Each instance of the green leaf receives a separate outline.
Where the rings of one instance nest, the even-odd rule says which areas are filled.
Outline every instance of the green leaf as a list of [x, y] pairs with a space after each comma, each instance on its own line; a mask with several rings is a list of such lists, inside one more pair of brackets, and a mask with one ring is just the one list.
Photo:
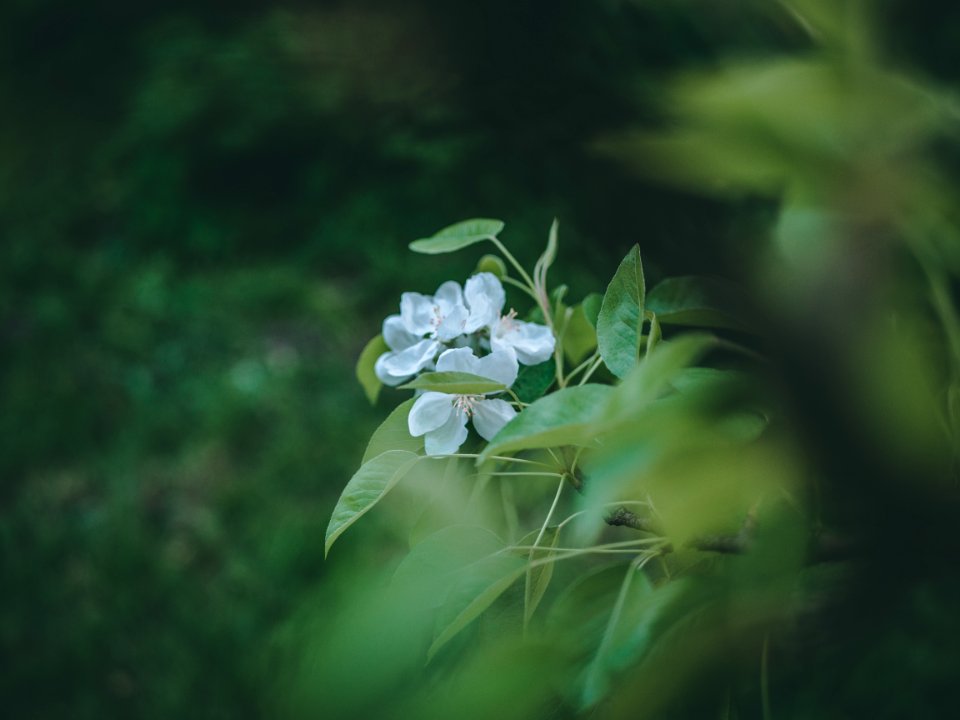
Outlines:
[[618, 563], [592, 568], [580, 574], [560, 592], [549, 608], [545, 618], [547, 629], [552, 635], [562, 638], [565, 646], [576, 656], [585, 659], [594, 652], [600, 643], [609, 620], [611, 611], [623, 584], [625, 564]]
[[438, 632], [428, 651], [428, 660], [432, 658], [443, 646], [481, 614], [523, 574], [527, 564], [516, 555], [505, 553], [494, 553], [464, 568], [456, 577], [438, 614]]
[[415, 389], [453, 394], [476, 395], [506, 391], [506, 386], [493, 380], [469, 373], [448, 371], [446, 372], [432, 372], [424, 373], [410, 382], [399, 387], [403, 389]]
[[386, 495], [422, 457], [404, 450], [391, 450], [383, 453], [363, 464], [346, 485], [333, 512], [326, 532], [325, 545], [325, 556], [339, 536]]
[[585, 316], [589, 323], [595, 328], [597, 327], [598, 317], [602, 304], [603, 296], [598, 293], [591, 293], [582, 301], [581, 305]]
[[655, 312], [659, 321], [664, 324], [731, 329], [750, 332], [756, 332], [751, 323], [747, 300], [742, 290], [733, 283], [717, 278], [685, 276], [665, 279], [651, 290], [647, 298], [647, 309]]
[[605, 293], [597, 321], [597, 334], [600, 353], [606, 365], [615, 376], [623, 378], [637, 363], [639, 354], [644, 317], [645, 285], [639, 247], [635, 244], [619, 266]]
[[374, 432], [369, 441], [361, 462], [363, 464], [389, 450], [403, 450], [422, 455], [424, 444], [424, 437], [414, 437], [409, 434], [407, 418], [416, 398], [411, 398], [396, 407]]
[[415, 545], [401, 562], [394, 573], [391, 583], [395, 587], [413, 586], [423, 591], [423, 601], [432, 607], [439, 608], [445, 600], [445, 594], [451, 586], [452, 579], [465, 568], [487, 556], [496, 553], [505, 547], [504, 542], [491, 531], [482, 527], [467, 525], [453, 525], [438, 530]]
[[453, 252], [478, 242], [496, 237], [504, 229], [504, 223], [498, 220], [490, 219], [471, 219], [451, 225], [439, 231], [431, 237], [416, 240], [409, 245], [410, 249], [416, 252], [426, 254], [437, 254]]
[[659, 321], [656, 313], [650, 310], [645, 310], [645, 315], [648, 320], [650, 325], [648, 334], [646, 338], [646, 349], [645, 354], [649, 355], [660, 341], [662, 338], [662, 333]]
[[611, 395], [611, 399], [607, 415], [611, 420], [622, 414], [633, 415], [644, 410], [648, 404], [657, 399], [684, 368], [686, 368], [704, 353], [710, 346], [716, 342], [716, 338], [707, 334], [691, 333], [672, 340], [658, 343], [637, 367], [633, 369]]
[[630, 568], [619, 593], [624, 600], [614, 605], [603, 638], [585, 673], [581, 693], [581, 709], [592, 707], [603, 699], [614, 684], [616, 676], [641, 661], [674, 617], [672, 611], [679, 600], [683, 598], [688, 586], [684, 581], [671, 582], [655, 590], [642, 572]]
[[542, 267], [544, 273], [552, 265], [556, 258], [558, 246], [558, 220], [554, 217], [549, 233], [547, 246], [538, 263]]
[[371, 404], [375, 404], [382, 386], [381, 382], [374, 372], [374, 366], [377, 359], [390, 349], [385, 342], [382, 335], [377, 335], [368, 342], [360, 354], [356, 367], [356, 376]]
[[[549, 562], [530, 569], [528, 585], [528, 593], [525, 604], [524, 621], [529, 621], [542, 600], [552, 578], [555, 562]], [[546, 528], [535, 551], [517, 550], [516, 552], [533, 562], [551, 557], [555, 553], [551, 552], [558, 544], [560, 536], [560, 529], [557, 525]], [[528, 534], [516, 544], [522, 546], [532, 546], [539, 535], [539, 529]]]
[[562, 340], [564, 354], [572, 365], [577, 365], [590, 353], [597, 347], [597, 334], [594, 326], [586, 315], [583, 304], [580, 304], [572, 309], [563, 331]]
[[494, 275], [501, 280], [508, 275], [508, 271], [503, 259], [497, 255], [487, 254], [479, 260], [474, 273], [488, 272]]
[[531, 403], [542, 397], [553, 383], [555, 379], [555, 359], [551, 357], [546, 361], [537, 365], [521, 366], [517, 378], [512, 388], [514, 392], [522, 402]]
[[565, 388], [544, 397], [530, 405], [508, 423], [487, 446], [480, 457], [481, 461], [490, 456], [519, 450], [567, 445], [590, 445], [596, 438], [596, 425], [602, 418], [603, 411], [613, 392], [613, 388], [601, 385], [588, 384], [582, 386]]

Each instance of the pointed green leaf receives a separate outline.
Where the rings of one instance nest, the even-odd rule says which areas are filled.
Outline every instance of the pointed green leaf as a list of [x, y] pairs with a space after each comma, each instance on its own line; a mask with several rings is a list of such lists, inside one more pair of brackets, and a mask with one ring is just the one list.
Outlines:
[[659, 321], [664, 324], [730, 329], [753, 332], [748, 302], [743, 291], [734, 284], [718, 278], [685, 276], [666, 279], [654, 287], [648, 295], [646, 305], [648, 310], [655, 312]]
[[530, 405], [508, 423], [487, 446], [480, 457], [481, 461], [490, 456], [526, 449], [553, 447], [564, 445], [590, 445], [596, 438], [596, 427], [614, 390], [608, 386], [588, 384], [582, 386], [565, 388], [544, 397]]
[[581, 693], [581, 709], [593, 707], [604, 698], [614, 684], [616, 676], [642, 660], [669, 623], [671, 611], [678, 600], [682, 599], [688, 586], [684, 581], [673, 581], [655, 590], [644, 574], [631, 567], [621, 588], [619, 602], [614, 605], [604, 636], [584, 675]]
[[[541, 602], [552, 578], [555, 562], [548, 562], [530, 569], [527, 594], [525, 600], [524, 621], [528, 622]], [[551, 551], [557, 546], [560, 536], [560, 529], [557, 525], [546, 528], [535, 550], [516, 550], [519, 555], [528, 558], [528, 562], [534, 562], [548, 558], [555, 554]], [[532, 546], [536, 541], [540, 531], [536, 529], [524, 537], [517, 544], [521, 546]]]
[[498, 220], [490, 219], [471, 219], [451, 225], [439, 231], [431, 237], [417, 240], [411, 243], [409, 247], [413, 251], [425, 254], [437, 254], [453, 252], [478, 242], [496, 237], [504, 229], [504, 223]]
[[623, 378], [638, 362], [644, 316], [645, 285], [639, 247], [634, 245], [619, 266], [605, 293], [597, 321], [597, 334], [600, 353], [606, 365], [615, 376]]
[[506, 391], [506, 386], [491, 379], [469, 373], [448, 371], [446, 372], [432, 372], [424, 373], [411, 381], [399, 387], [403, 389], [415, 389], [452, 394], [477, 395]]
[[389, 348], [381, 335], [377, 335], [368, 342], [360, 354], [356, 367], [356, 376], [371, 404], [375, 404], [382, 386], [381, 382], [374, 372], [374, 366], [376, 361], [383, 353], [388, 352]]
[[362, 465], [346, 485], [333, 512], [326, 532], [325, 545], [325, 555], [339, 536], [386, 495], [422, 457], [404, 450], [392, 450], [383, 453]]
[[546, 248], [539, 261], [539, 263], [545, 272], [554, 262], [557, 254], [558, 246], [558, 220], [555, 218], [552, 222], [548, 237], [548, 243]]
[[411, 398], [396, 407], [374, 432], [369, 441], [361, 462], [363, 464], [381, 454], [390, 450], [403, 450], [422, 455], [424, 444], [424, 437], [412, 437], [409, 432], [407, 419], [415, 399]]
[[525, 571], [526, 563], [516, 555], [505, 553], [495, 553], [464, 568], [453, 582], [449, 592], [438, 614], [438, 632], [428, 651], [428, 660], [432, 658], [445, 644], [493, 604]]

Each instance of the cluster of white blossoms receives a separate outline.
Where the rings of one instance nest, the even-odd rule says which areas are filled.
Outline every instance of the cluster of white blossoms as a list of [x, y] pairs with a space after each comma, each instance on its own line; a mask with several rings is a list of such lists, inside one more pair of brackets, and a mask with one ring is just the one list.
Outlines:
[[[443, 283], [433, 296], [409, 292], [401, 295], [400, 314], [388, 316], [383, 325], [383, 337], [390, 350], [379, 357], [375, 365], [375, 374], [386, 385], [397, 386], [425, 370], [466, 372], [486, 378], [510, 387], [516, 379], [520, 363], [530, 365], [547, 361], [554, 352], [555, 340], [550, 329], [543, 325], [517, 320], [514, 310], [504, 315], [505, 291], [500, 281], [493, 273], [481, 272], [468, 279], [463, 288], [454, 281]], [[479, 395], [457, 395], [427, 391], [418, 397], [410, 412], [408, 422], [411, 436], [424, 435], [427, 455], [454, 454], [467, 437], [466, 423], [470, 418], [481, 437], [490, 440], [517, 413], [508, 402]]]

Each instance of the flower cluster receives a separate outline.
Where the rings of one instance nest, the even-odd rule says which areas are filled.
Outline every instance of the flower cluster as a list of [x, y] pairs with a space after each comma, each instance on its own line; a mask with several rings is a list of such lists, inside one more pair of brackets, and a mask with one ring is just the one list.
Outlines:
[[[547, 361], [554, 352], [555, 340], [549, 327], [517, 320], [515, 311], [504, 314], [505, 292], [500, 280], [493, 273], [481, 272], [468, 279], [463, 288], [454, 281], [443, 283], [432, 297], [410, 292], [401, 295], [400, 314], [388, 316], [383, 325], [383, 337], [390, 350], [377, 359], [374, 371], [383, 384], [397, 386], [425, 370], [468, 372], [510, 387], [516, 379], [520, 363], [531, 365]], [[419, 396], [410, 412], [409, 429], [413, 436], [425, 435], [426, 453], [433, 455], [454, 453], [467, 437], [466, 422], [471, 418], [479, 434], [489, 440], [517, 413], [508, 402], [479, 395], [456, 395], [427, 391]]]

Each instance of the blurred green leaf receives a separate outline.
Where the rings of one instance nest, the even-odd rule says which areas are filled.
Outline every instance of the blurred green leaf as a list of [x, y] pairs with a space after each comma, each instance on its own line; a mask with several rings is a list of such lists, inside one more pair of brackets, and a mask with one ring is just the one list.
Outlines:
[[531, 404], [507, 424], [488, 445], [480, 456], [482, 460], [494, 455], [526, 449], [543, 448], [567, 445], [590, 445], [596, 438], [595, 427], [614, 391], [611, 387], [593, 384], [561, 389]]
[[365, 463], [353, 476], [344, 489], [335, 507], [328, 525], [325, 538], [325, 554], [329, 553], [330, 548], [339, 536], [386, 495], [422, 457], [406, 450], [390, 450]]
[[386, 343], [381, 335], [377, 335], [368, 342], [360, 354], [356, 367], [356, 376], [363, 388], [365, 393], [371, 404], [375, 404], [383, 385], [374, 372], [375, 361], [384, 353], [390, 350]]
[[[542, 600], [550, 584], [556, 563], [549, 562], [530, 569], [527, 584], [528, 593], [525, 597], [524, 618], [525, 623], [529, 622]], [[556, 526], [546, 527], [535, 551], [519, 550], [515, 552], [533, 562], [551, 557], [560, 539], [560, 528]], [[539, 529], [529, 533], [517, 542], [517, 546], [532, 546], [540, 533]]]
[[446, 598], [438, 613], [438, 632], [428, 651], [428, 660], [433, 658], [440, 649], [481, 614], [516, 581], [524, 574], [526, 562], [512, 553], [494, 553], [462, 569], [453, 580]]
[[605, 293], [597, 321], [597, 337], [601, 356], [607, 366], [614, 375], [622, 378], [636, 365], [639, 355], [641, 332], [644, 319], [645, 285], [639, 247], [634, 245], [619, 266]]
[[429, 391], [453, 394], [478, 395], [506, 391], [506, 386], [484, 377], [464, 372], [445, 371], [424, 373], [412, 381], [400, 386], [400, 389], [409, 389]]
[[498, 220], [488, 219], [471, 219], [451, 225], [439, 231], [431, 237], [417, 240], [412, 242], [409, 247], [415, 252], [426, 254], [437, 254], [453, 252], [478, 242], [496, 237], [504, 228], [504, 223]]
[[655, 590], [644, 574], [631, 568], [625, 578], [602, 640], [584, 675], [581, 691], [581, 707], [585, 709], [596, 705], [606, 697], [618, 674], [639, 663], [665, 630], [678, 620], [675, 606], [684, 596], [687, 586], [685, 581], [669, 582]]
[[422, 594], [424, 601], [437, 608], [443, 604], [446, 593], [450, 587], [452, 576], [477, 561], [503, 549], [505, 543], [488, 528], [469, 525], [452, 525], [433, 532], [415, 545], [399, 564], [393, 575], [392, 584], [398, 587], [415, 587]]
[[629, 416], [643, 410], [649, 403], [658, 398], [676, 376], [717, 341], [712, 336], [703, 334], [688, 334], [672, 340], [659, 343], [623, 380], [610, 395], [609, 411], [611, 419], [625, 415]]

